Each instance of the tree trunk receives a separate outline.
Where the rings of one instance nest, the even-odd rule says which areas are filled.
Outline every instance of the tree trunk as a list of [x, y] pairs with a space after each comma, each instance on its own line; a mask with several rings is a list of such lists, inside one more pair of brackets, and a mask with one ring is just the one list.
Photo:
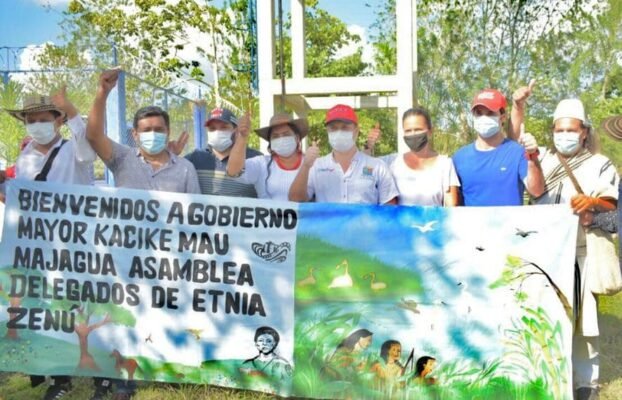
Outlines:
[[[16, 329], [10, 328], [9, 328], [6, 333], [5, 338], [13, 340], [15, 340], [19, 339], [18, 333]], [[12, 297], [10, 298], [9, 299], [9, 307], [19, 307], [21, 304], [21, 299], [17, 297]], [[10, 320], [14, 319], [17, 315], [18, 314], [13, 313], [9, 313], [9, 320]]]
[[88, 338], [89, 330], [87, 324], [78, 324], [75, 330], [77, 334], [79, 339], [80, 353], [80, 358], [78, 368], [83, 369], [88, 369], [96, 371], [100, 371], [100, 369], [92, 356], [88, 351]]

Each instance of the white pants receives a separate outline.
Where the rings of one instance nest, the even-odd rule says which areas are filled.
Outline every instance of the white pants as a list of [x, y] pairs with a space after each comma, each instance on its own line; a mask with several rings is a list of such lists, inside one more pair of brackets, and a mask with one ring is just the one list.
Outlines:
[[573, 365], [573, 387], [576, 389], [582, 387], [588, 387], [597, 388], [599, 377], [599, 349], [598, 336], [581, 336], [576, 333], [573, 337], [572, 359]]

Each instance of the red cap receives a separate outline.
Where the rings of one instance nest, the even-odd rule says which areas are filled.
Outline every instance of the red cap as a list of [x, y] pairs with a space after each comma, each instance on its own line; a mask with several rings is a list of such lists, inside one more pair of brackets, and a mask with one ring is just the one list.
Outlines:
[[326, 116], [325, 121], [325, 125], [333, 121], [339, 121], [350, 122], [358, 124], [358, 119], [356, 113], [350, 106], [339, 104], [328, 110]]
[[507, 102], [505, 97], [500, 91], [493, 89], [485, 89], [477, 94], [474, 98], [472, 104], [471, 110], [479, 105], [483, 106], [492, 111], [497, 112], [501, 109], [505, 109], [507, 106]]

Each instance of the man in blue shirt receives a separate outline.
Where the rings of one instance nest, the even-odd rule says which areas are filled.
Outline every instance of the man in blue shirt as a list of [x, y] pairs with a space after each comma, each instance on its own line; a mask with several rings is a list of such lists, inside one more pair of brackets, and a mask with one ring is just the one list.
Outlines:
[[523, 193], [525, 188], [534, 197], [540, 196], [544, 189], [544, 177], [537, 157], [538, 149], [537, 144], [532, 135], [523, 133], [517, 142], [506, 138], [501, 128], [507, 117], [507, 100], [498, 90], [486, 89], [477, 94], [472, 102], [473, 128], [479, 135], [474, 142], [463, 147], [454, 154], [453, 160], [461, 185], [463, 204], [467, 206], [510, 206], [523, 204]]

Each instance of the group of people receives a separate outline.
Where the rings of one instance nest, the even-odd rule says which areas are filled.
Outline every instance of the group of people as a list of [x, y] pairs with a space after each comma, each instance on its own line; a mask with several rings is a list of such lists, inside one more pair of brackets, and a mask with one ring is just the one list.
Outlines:
[[390, 392], [405, 385], [410, 382], [423, 385], [432, 385], [436, 383], [436, 379], [431, 375], [437, 359], [427, 355], [419, 357], [414, 363], [414, 350], [406, 361], [402, 364], [402, 346], [399, 341], [390, 339], [383, 342], [380, 348], [379, 357], [369, 357], [364, 353], [372, 344], [373, 332], [363, 328], [354, 331], [344, 338], [337, 346], [335, 350], [326, 361], [325, 365], [322, 371], [323, 375], [330, 379], [341, 380], [351, 380], [365, 373], [372, 373], [374, 382], [378, 389]]
[[[184, 142], [173, 140], [168, 112], [154, 105], [142, 108], [134, 115], [132, 131], [136, 149], [115, 142], [105, 135], [106, 99], [117, 82], [120, 70], [112, 69], [101, 74], [93, 106], [85, 123], [63, 90], [52, 96], [36, 96], [25, 99], [22, 110], [5, 110], [23, 122], [30, 140], [21, 151], [11, 176], [22, 179], [86, 185], [93, 184], [93, 162], [99, 156], [113, 174], [116, 187], [137, 189], [283, 200], [381, 205], [388, 204], [433, 206], [522, 206], [525, 189], [532, 204], [567, 204], [580, 218], [576, 268], [577, 279], [576, 302], [580, 311], [573, 349], [574, 381], [581, 400], [595, 396], [598, 380], [598, 347], [597, 300], [585, 285], [584, 268], [586, 263], [585, 230], [605, 228], [607, 219], [601, 217], [616, 209], [619, 179], [615, 166], [604, 156], [598, 153], [597, 139], [587, 119], [583, 105], [578, 99], [562, 99], [554, 112], [552, 130], [553, 148], [539, 147], [534, 137], [523, 130], [526, 102], [533, 89], [532, 85], [518, 89], [513, 95], [511, 113], [505, 96], [497, 90], [487, 89], [478, 93], [471, 104], [472, 126], [477, 135], [475, 141], [461, 148], [452, 156], [438, 154], [432, 147], [433, 124], [428, 111], [421, 107], [412, 108], [403, 115], [403, 139], [409, 151], [375, 158], [372, 152], [380, 136], [377, 128], [368, 135], [366, 149], [360, 150], [356, 145], [360, 130], [357, 114], [350, 106], [339, 104], [327, 111], [324, 123], [331, 152], [322, 157], [315, 141], [303, 151], [303, 141], [310, 130], [306, 119], [279, 113], [271, 118], [269, 125], [254, 132], [268, 143], [268, 155], [247, 147], [252, 125], [248, 114], [238, 119], [230, 109], [218, 108], [211, 111], [207, 120], [207, 147], [180, 157]], [[57, 399], [70, 389], [69, 377], [56, 377], [44, 399]], [[135, 390], [132, 383], [117, 382], [117, 390], [128, 399]], [[93, 399], [101, 398], [110, 388], [108, 379], [103, 386], [99, 380]], [[67, 140], [61, 136], [60, 129], [65, 123], [72, 135]], [[572, 180], [580, 182], [582, 190], [578, 191]], [[0, 171], [0, 184], [8, 176]], [[564, 162], [576, 177], [569, 176]], [[33, 378], [33, 384], [40, 383], [42, 378]]]

